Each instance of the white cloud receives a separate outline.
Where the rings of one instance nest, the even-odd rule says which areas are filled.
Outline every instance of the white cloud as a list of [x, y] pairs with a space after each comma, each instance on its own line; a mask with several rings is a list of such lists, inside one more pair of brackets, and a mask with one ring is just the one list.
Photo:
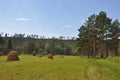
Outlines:
[[17, 18], [16, 21], [29, 21], [31, 19], [29, 18], [21, 17], [23, 18]]

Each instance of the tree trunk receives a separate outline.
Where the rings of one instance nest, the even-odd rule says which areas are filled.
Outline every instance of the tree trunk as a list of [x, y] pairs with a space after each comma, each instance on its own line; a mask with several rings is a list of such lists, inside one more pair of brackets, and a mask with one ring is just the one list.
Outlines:
[[108, 51], [108, 44], [106, 39], [106, 57], [108, 57], [109, 56]]
[[95, 57], [96, 53], [96, 41], [94, 37], [93, 44], [93, 53], [94, 51], [93, 57]]

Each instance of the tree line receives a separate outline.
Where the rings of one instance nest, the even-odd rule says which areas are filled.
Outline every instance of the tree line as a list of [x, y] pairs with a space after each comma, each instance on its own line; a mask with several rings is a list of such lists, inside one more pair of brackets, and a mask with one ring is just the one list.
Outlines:
[[9, 51], [14, 50], [18, 52], [18, 54], [28, 54], [32, 55], [31, 54], [35, 55], [37, 54], [41, 54], [45, 55], [49, 53], [56, 55], [57, 54], [73, 55], [76, 53], [77, 49], [73, 47], [76, 47], [76, 40], [74, 39], [64, 39], [64, 36], [60, 36], [59, 38], [51, 37], [53, 38], [43, 38], [45, 37], [38, 38], [33, 36], [35, 35], [29, 35], [25, 37], [25, 34], [16, 34], [16, 33], [12, 36], [8, 36], [5, 32], [6, 36], [5, 34], [4, 36], [2, 32], [0, 35], [0, 55], [4, 55], [8, 54]]
[[53, 36], [51, 37], [47, 37], [43, 35], [30, 34], [28, 35], [24, 33], [15, 33], [12, 35], [9, 34], [11, 33], [6, 33], [2, 32], [1, 31], [0, 36], [7, 38], [8, 37], [13, 37], [24, 38], [28, 38], [41, 39], [53, 39], [66, 40], [76, 40], [76, 37], [65, 36], [61, 36], [63, 35], [57, 37]]
[[88, 18], [85, 22], [78, 30], [79, 32], [78, 37], [77, 41], [78, 39], [78, 45], [77, 43], [78, 48], [78, 52], [82, 55], [88, 55], [88, 57], [98, 57], [105, 58], [109, 56], [120, 56], [120, 39], [119, 41], [120, 35], [120, 23], [118, 19], [113, 20], [109, 17], [108, 17], [106, 12], [102, 11], [98, 14], [99, 15], [93, 14], [90, 16]]

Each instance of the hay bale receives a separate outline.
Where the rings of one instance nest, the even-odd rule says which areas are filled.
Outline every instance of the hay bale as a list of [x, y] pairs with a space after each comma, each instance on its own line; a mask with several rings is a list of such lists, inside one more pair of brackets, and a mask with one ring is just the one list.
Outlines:
[[64, 58], [64, 55], [59, 55], [59, 58]]
[[19, 61], [19, 58], [16, 51], [10, 51], [7, 57], [7, 61]]
[[36, 55], [39, 57], [44, 57], [40, 54]]
[[48, 59], [53, 59], [53, 55], [52, 54], [48, 54], [47, 58], [48, 56]]

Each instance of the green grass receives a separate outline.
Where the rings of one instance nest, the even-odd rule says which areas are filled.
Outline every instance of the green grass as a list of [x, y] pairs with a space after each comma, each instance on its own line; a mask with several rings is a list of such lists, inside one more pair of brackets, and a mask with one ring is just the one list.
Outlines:
[[0, 80], [120, 80], [120, 58], [115, 58], [99, 59], [83, 57], [75, 56], [66, 56], [63, 58], [59, 58], [58, 56], [54, 56], [54, 59], [52, 60], [50, 60], [45, 57], [39, 58], [41, 57], [34, 56], [22, 55], [18, 57], [20, 57], [20, 61], [7, 62], [6, 60], [6, 56], [0, 56]]

